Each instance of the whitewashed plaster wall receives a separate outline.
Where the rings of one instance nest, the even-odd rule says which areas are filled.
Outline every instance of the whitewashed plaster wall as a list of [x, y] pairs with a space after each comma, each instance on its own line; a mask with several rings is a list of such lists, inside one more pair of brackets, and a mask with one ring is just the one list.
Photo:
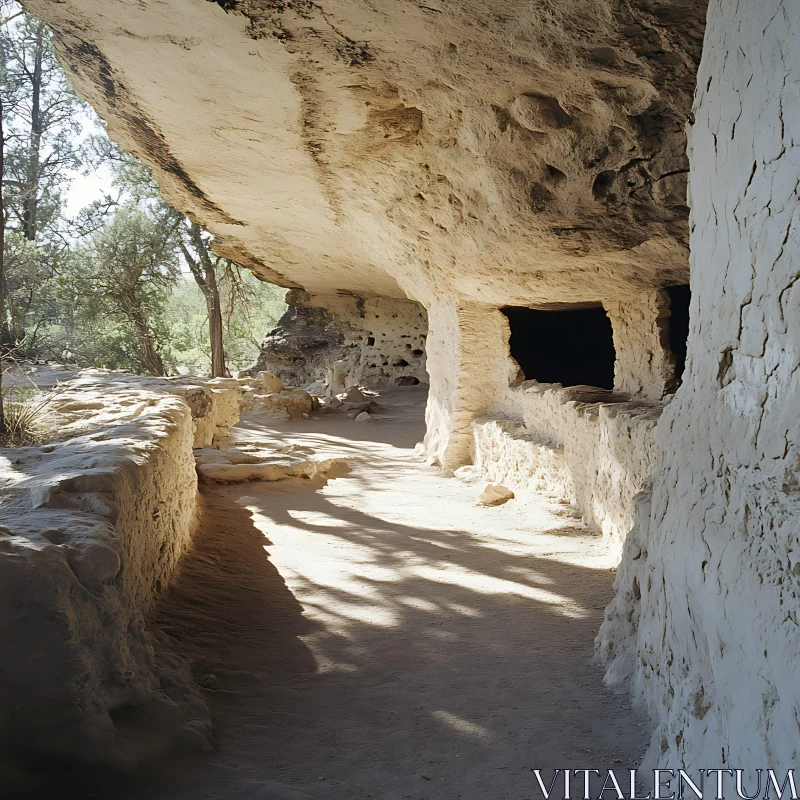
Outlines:
[[788, 0], [712, 0], [690, 134], [691, 266], [692, 301], [688, 364], [682, 385], [657, 426], [663, 455], [650, 500], [643, 498], [642, 516], [617, 580], [617, 596], [597, 645], [610, 665], [609, 680], [630, 679], [657, 722], [647, 759], [651, 764], [784, 769], [795, 765], [800, 753], [800, 395], [800, 147], [800, 16], [797, 4]]
[[616, 356], [614, 388], [616, 392], [655, 401], [663, 399], [675, 372], [675, 360], [670, 351], [669, 338], [670, 300], [666, 290], [661, 289], [619, 299], [605, 300], [604, 305], [612, 324]]

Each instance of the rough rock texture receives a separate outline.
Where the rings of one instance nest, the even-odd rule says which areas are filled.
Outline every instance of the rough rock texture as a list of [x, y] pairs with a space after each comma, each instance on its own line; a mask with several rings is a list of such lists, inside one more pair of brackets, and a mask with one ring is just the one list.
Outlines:
[[[167, 199], [215, 233], [217, 249], [271, 281], [328, 298], [340, 293], [414, 299], [427, 309], [430, 321], [427, 366], [432, 386], [428, 441], [431, 460], [456, 465], [468, 456], [473, 414], [463, 412], [474, 376], [452, 373], [485, 348], [459, 333], [457, 320], [504, 306], [596, 301], [637, 295], [688, 279], [685, 132], [704, 27], [705, 0], [574, 0], [562, 4], [519, 1], [410, 4], [399, 0], [289, 0], [174, 0], [133, 4], [120, 0], [25, 0], [25, 6], [54, 27], [58, 54], [79, 89], [107, 121], [112, 137], [152, 166]], [[378, 349], [374, 370], [384, 380], [396, 354]], [[318, 344], [324, 350], [340, 347], [336, 333]], [[323, 375], [287, 374], [291, 384]]]
[[281, 392], [284, 387], [282, 380], [278, 377], [266, 371], [258, 373], [257, 377], [261, 380], [264, 390], [268, 393]]
[[283, 388], [279, 391], [271, 391], [265, 390], [259, 381], [253, 381], [241, 380], [243, 391], [241, 399], [241, 407], [248, 411], [267, 416], [276, 420], [286, 421], [307, 414], [312, 410], [314, 402], [308, 392], [298, 388]]
[[655, 427], [661, 412], [661, 405], [627, 400], [612, 393], [587, 387], [563, 387], [530, 381], [508, 390], [505, 397], [492, 407], [493, 417], [480, 419], [474, 423], [474, 458], [476, 467], [490, 480], [501, 483], [518, 491], [539, 491], [574, 505], [586, 521], [603, 532], [618, 553], [635, 520], [635, 498], [656, 468], [657, 454]]
[[0, 495], [0, 593], [4, 610], [0, 623], [3, 657], [0, 663], [0, 744], [5, 757], [26, 751], [126, 767], [175, 747], [202, 745], [210, 736], [210, 718], [184, 663], [167, 657], [154, 660], [154, 642], [144, 622], [155, 598], [167, 584], [191, 539], [195, 521], [196, 480], [192, 448], [197, 432], [195, 409], [163, 387], [170, 383], [109, 374], [105, 388], [98, 373], [78, 376], [59, 397], [63, 442], [3, 451], [2, 491]]
[[224, 450], [205, 448], [195, 452], [198, 476], [202, 482], [227, 484], [251, 481], [275, 481], [293, 477], [310, 478], [327, 473], [332, 467], [344, 464], [343, 459], [312, 459], [313, 451], [309, 448], [284, 448], [280, 450], [251, 444]]
[[[476, 306], [437, 305], [435, 309], [437, 324], [428, 342], [431, 389], [427, 413], [426, 449], [429, 456], [447, 469], [453, 470], [470, 460], [473, 435], [473, 422], [488, 414], [522, 420], [539, 390], [518, 391], [522, 375], [518, 365], [510, 356], [508, 319], [499, 310]], [[575, 422], [565, 419], [560, 406], [565, 402], [618, 404], [630, 400], [632, 418], [650, 419], [650, 430], [663, 405], [659, 402], [674, 382], [674, 361], [665, 338], [669, 318], [668, 299], [654, 292], [618, 300], [606, 300], [604, 304], [613, 323], [617, 355], [615, 370], [616, 394], [584, 386], [583, 396], [565, 392], [533, 413], [535, 427], [548, 430], [544, 441], [560, 441], [569, 435]], [[637, 466], [631, 480], [636, 487], [630, 497], [641, 489], [641, 480], [649, 474], [641, 470], [653, 467], [652, 446], [635, 433], [629, 443], [632, 453], [630, 460], [644, 459]], [[575, 451], [578, 462], [587, 443], [577, 438]], [[622, 441], [615, 446], [621, 453], [626, 446]], [[557, 385], [541, 384], [545, 388], [561, 388]], [[529, 381], [524, 386], [535, 387], [537, 382]], [[581, 475], [589, 476], [591, 470], [587, 467]]]
[[[294, 384], [323, 378], [332, 361], [353, 359], [352, 382], [424, 378], [421, 350], [426, 350], [431, 387], [426, 444], [429, 459], [451, 471], [470, 459], [473, 420], [487, 413], [517, 374], [506, 355], [501, 305], [550, 306], [575, 302], [619, 302], [617, 342], [637, 352], [619, 352], [619, 389], [654, 400], [663, 396], [667, 358], [660, 349], [657, 290], [688, 279], [685, 133], [706, 13], [704, 0], [574, 0], [565, 3], [479, 2], [418, 4], [396, 1], [177, 0], [132, 4], [119, 0], [25, 0], [55, 30], [57, 50], [79, 89], [108, 121], [111, 136], [152, 165], [167, 198], [213, 231], [217, 247], [264, 278], [295, 289], [289, 314], [259, 364]], [[423, 349], [424, 319], [417, 305], [383, 329], [391, 298], [410, 298], [426, 308], [430, 330]]]
[[663, 289], [617, 300], [607, 300], [605, 306], [612, 325], [616, 355], [614, 388], [616, 392], [657, 401], [662, 400], [667, 393], [675, 390], [675, 358], [670, 351], [669, 340], [670, 297]]
[[246, 371], [251, 374], [264, 370], [272, 372], [291, 385], [307, 385], [326, 378], [327, 371], [334, 362], [342, 362], [340, 369], [345, 386], [364, 384], [371, 386], [410, 385], [428, 381], [425, 366], [425, 340], [427, 333], [427, 319], [424, 309], [418, 304], [410, 301], [384, 297], [359, 297], [347, 294], [310, 296], [306, 291], [292, 290], [287, 295], [288, 310], [277, 325], [263, 341], [261, 353], [255, 365]]
[[107, 120], [113, 137], [153, 166], [168, 199], [207, 226], [218, 238], [217, 248], [268, 280], [320, 294], [347, 290], [359, 295], [409, 296], [428, 305], [437, 294], [454, 292], [469, 301], [500, 305], [615, 296], [686, 278], [685, 121], [689, 110], [701, 45], [706, 3], [695, 0], [574, 0], [568, 3], [478, 2], [417, 4], [392, 0], [325, 0], [321, 2], [257, 0], [175, 0], [132, 4], [123, 0], [26, 0], [25, 6], [54, 27], [59, 55], [79, 88]]
[[62, 439], [136, 419], [149, 404], [151, 395], [167, 393], [180, 397], [191, 410], [193, 447], [210, 447], [216, 438], [229, 436], [231, 429], [239, 420], [241, 389], [235, 379], [219, 379], [207, 380], [183, 377], [175, 378], [146, 378], [119, 371], [100, 369], [84, 369], [60, 389], [52, 405], [56, 417], [55, 424]]
[[792, 3], [774, 0], [752, 3], [712, 0], [691, 134], [692, 301], [688, 367], [681, 386], [657, 427], [663, 455], [653, 486], [651, 513], [643, 506], [631, 557], [625, 559], [617, 590], [623, 592], [611, 609], [597, 645], [611, 660], [611, 680], [632, 673], [634, 689], [645, 699], [657, 723], [648, 760], [673, 765], [787, 769], [797, 764], [800, 705], [799, 557], [800, 471], [800, 239], [797, 186], [800, 179], [800, 20]]
[[276, 419], [286, 420], [293, 419], [308, 413], [312, 410], [313, 404], [312, 397], [302, 389], [296, 388], [285, 388], [281, 391], [265, 394], [259, 394], [251, 395], [249, 399], [257, 401], [250, 407], [255, 410], [266, 414]]
[[[616, 453], [610, 486], [592, 488], [590, 497], [630, 503], [653, 467], [652, 428], [670, 386], [660, 289], [687, 280], [684, 122], [689, 122], [692, 160], [692, 300], [688, 366], [681, 387], [657, 424], [660, 459], [650, 498], [644, 493], [599, 648], [610, 661], [609, 680], [629, 676], [657, 720], [648, 760], [668, 765], [787, 768], [796, 761], [800, 687], [797, 533], [800, 514], [800, 374], [798, 197], [800, 120], [800, 29], [795, 6], [785, 0], [712, 0], [694, 113], [689, 110], [706, 4], [685, 0], [574, 0], [570, 2], [408, 3], [397, 0], [300, 2], [167, 0], [132, 5], [118, 0], [27, 0], [57, 31], [62, 58], [119, 140], [154, 165], [169, 198], [219, 234], [221, 248], [269, 279], [310, 291], [414, 298], [429, 312], [427, 453], [448, 471], [469, 460], [475, 418], [489, 416], [525, 426], [524, 437], [564, 435], [570, 425], [590, 446], [575, 494], [595, 479], [603, 452]], [[535, 407], [552, 404], [553, 392], [514, 387], [516, 371], [507, 357], [500, 305], [540, 306], [600, 300], [615, 319], [618, 392], [639, 396], [629, 423], [624, 405], [595, 400], [571, 420], [554, 407], [534, 420]], [[530, 474], [557, 467], [537, 465], [532, 449], [498, 437], [497, 445], [519, 454]]]
[[[510, 355], [508, 319], [497, 309], [450, 307], [450, 316], [438, 323], [436, 332], [446, 332], [441, 341], [433, 331], [428, 343], [432, 377], [427, 414], [427, 453], [437, 453], [439, 463], [447, 470], [454, 470], [471, 460], [486, 478], [520, 491], [542, 491], [577, 506], [587, 522], [599, 528], [618, 552], [635, 519], [634, 498], [657, 467], [657, 452], [654, 430], [664, 404], [647, 400], [647, 387], [664, 389], [664, 382], [656, 383], [651, 370], [628, 371], [626, 364], [618, 365], [617, 380], [632, 376], [627, 384], [632, 388], [636, 374], [647, 379], [639, 398], [590, 387], [572, 387], [517, 380], [519, 369]], [[627, 318], [626, 338], [655, 343], [656, 306], [637, 299], [608, 305], [613, 318]], [[441, 368], [445, 373], [440, 377], [434, 370]], [[641, 311], [644, 304], [652, 313]], [[643, 362], [634, 359], [635, 368]]]
[[487, 484], [475, 503], [480, 506], [496, 506], [504, 504], [515, 497], [514, 492], [503, 485]]
[[515, 378], [519, 367], [510, 357], [508, 320], [499, 310], [473, 304], [460, 306], [455, 303], [437, 303], [430, 311], [431, 329], [428, 341], [428, 370], [430, 374], [430, 391], [426, 413], [426, 430], [425, 447], [429, 460], [452, 472], [470, 460], [473, 436], [472, 422], [483, 415]]

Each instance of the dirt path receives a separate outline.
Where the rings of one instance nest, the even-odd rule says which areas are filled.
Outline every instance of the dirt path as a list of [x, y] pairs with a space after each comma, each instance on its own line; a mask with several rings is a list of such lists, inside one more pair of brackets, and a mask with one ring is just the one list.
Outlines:
[[645, 746], [645, 728], [624, 699], [603, 690], [600, 671], [589, 663], [593, 639], [612, 589], [613, 573], [599, 538], [587, 534], [569, 510], [540, 500], [488, 509], [473, 505], [480, 487], [441, 477], [415, 460], [413, 446], [423, 435], [423, 393], [409, 388], [383, 399], [386, 420], [372, 424], [330, 419], [266, 428], [254, 422], [244, 424], [244, 435], [262, 440], [292, 441], [350, 458], [351, 472], [329, 480], [247, 484], [206, 493], [206, 520], [179, 581], [161, 607], [160, 623], [190, 659], [215, 718], [219, 749], [212, 771], [197, 775], [191, 791], [169, 790], [157, 779], [133, 793], [137, 796], [248, 799], [300, 796], [277, 789], [271, 780], [317, 798], [333, 800], [402, 799], [520, 800], [540, 796], [530, 768], [635, 766]]

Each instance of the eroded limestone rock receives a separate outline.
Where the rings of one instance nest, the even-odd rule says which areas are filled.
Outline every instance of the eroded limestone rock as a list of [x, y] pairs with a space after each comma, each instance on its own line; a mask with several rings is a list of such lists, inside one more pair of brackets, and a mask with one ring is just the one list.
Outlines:
[[[200, 403], [194, 389], [174, 391], [170, 382], [93, 372], [81, 374], [58, 394], [64, 441], [3, 451], [2, 490], [0, 494], [0, 604], [7, 611], [0, 616], [3, 657], [0, 661], [0, 744], [5, 758], [23, 751], [127, 768], [174, 749], [207, 747], [211, 733], [210, 716], [184, 662], [153, 657], [156, 644], [144, 621], [156, 597], [166, 586], [189, 543], [196, 522], [195, 505], [197, 486], [192, 449], [197, 433], [196, 420], [205, 419], [216, 406], [211, 392]], [[117, 711], [127, 717], [128, 725], [117, 728]]]
[[[238, 383], [241, 392], [240, 403], [242, 410], [254, 413], [280, 421], [286, 421], [307, 415], [315, 408], [314, 399], [309, 393], [302, 389], [294, 387], [284, 387], [280, 379], [270, 375], [268, 379], [250, 379], [246, 378], [238, 379]], [[280, 384], [281, 389], [274, 391], [269, 391], [265, 388], [267, 384], [271, 387], [276, 387]]]
[[249, 372], [262, 368], [270, 369], [289, 383], [306, 386], [322, 378], [329, 384], [328, 394], [338, 394], [351, 385], [360, 383], [374, 386], [409, 385], [427, 382], [424, 351], [427, 326], [426, 314], [419, 304], [406, 300], [382, 297], [359, 297], [347, 294], [312, 295], [298, 290], [287, 292], [288, 310], [275, 329], [264, 339], [259, 359]]
[[111, 135], [151, 165], [171, 202], [215, 233], [217, 249], [266, 279], [319, 294], [346, 290], [360, 296], [412, 297], [429, 304], [436, 292], [456, 288], [465, 301], [499, 304], [535, 299], [590, 299], [661, 286], [666, 276], [686, 276], [685, 121], [688, 116], [702, 37], [706, 3], [669, 0], [654, 5], [613, 0], [545, 6], [510, 0], [500, 9], [476, 0], [435, 9], [389, 0], [373, 3], [330, 0], [324, 8], [263, 0], [196, 3], [189, 11], [183, 0], [131, 5], [123, 0], [26, 0], [25, 5], [54, 28], [60, 55], [79, 88], [108, 121]]
[[293, 477], [312, 478], [326, 473], [336, 466], [345, 465], [344, 459], [317, 459], [310, 457], [313, 453], [309, 448], [290, 446], [275, 450], [252, 445], [244, 445], [240, 447], [223, 450], [208, 448], [195, 451], [198, 476], [203, 483], [218, 483], [227, 484], [251, 481], [275, 481]]
[[267, 394], [279, 392], [284, 389], [284, 385], [281, 379], [269, 372], [264, 371], [258, 374], [263, 384], [264, 390]]
[[241, 388], [235, 379], [204, 380], [193, 378], [155, 378], [136, 376], [124, 372], [100, 369], [85, 369], [61, 387], [52, 405], [61, 439], [136, 419], [152, 402], [153, 394], [168, 393], [182, 398], [191, 411], [194, 447], [210, 446], [216, 437], [229, 436], [232, 427], [239, 421]]

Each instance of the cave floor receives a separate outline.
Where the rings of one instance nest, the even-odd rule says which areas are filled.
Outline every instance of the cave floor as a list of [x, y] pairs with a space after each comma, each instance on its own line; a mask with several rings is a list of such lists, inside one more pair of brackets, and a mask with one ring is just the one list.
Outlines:
[[590, 663], [594, 637], [612, 592], [614, 570], [600, 538], [586, 531], [570, 509], [542, 498], [518, 499], [495, 509], [474, 506], [482, 485], [444, 478], [418, 460], [413, 448], [424, 434], [424, 390], [412, 388], [384, 393], [377, 423], [366, 424], [335, 417], [281, 424], [244, 419], [237, 435], [253, 440], [296, 443], [349, 459], [350, 468], [327, 478], [217, 487], [204, 493], [205, 519], [176, 585], [161, 605], [158, 622], [190, 660], [214, 716], [218, 753], [168, 776], [153, 776], [126, 787], [129, 797], [260, 799], [310, 797], [349, 800], [418, 798], [516, 800], [541, 796], [531, 769], [635, 767], [646, 745], [647, 725], [624, 698], [603, 688], [600, 669]]

